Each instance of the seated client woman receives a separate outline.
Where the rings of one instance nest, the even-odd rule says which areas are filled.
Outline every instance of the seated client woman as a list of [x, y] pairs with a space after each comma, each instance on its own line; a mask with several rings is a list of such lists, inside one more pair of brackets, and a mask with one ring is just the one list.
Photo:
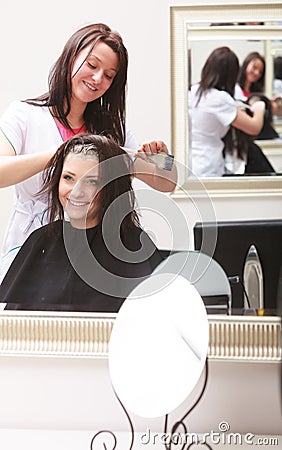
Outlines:
[[5, 309], [116, 312], [133, 288], [152, 272], [162, 259], [157, 249], [146, 233], [140, 227], [137, 213], [134, 208], [135, 199], [131, 184], [131, 159], [119, 146], [104, 136], [87, 134], [80, 134], [70, 139], [61, 145], [49, 163], [44, 173], [43, 192], [47, 193], [49, 208], [49, 224], [34, 231], [27, 239], [13, 262], [0, 287], [0, 302], [6, 303]]

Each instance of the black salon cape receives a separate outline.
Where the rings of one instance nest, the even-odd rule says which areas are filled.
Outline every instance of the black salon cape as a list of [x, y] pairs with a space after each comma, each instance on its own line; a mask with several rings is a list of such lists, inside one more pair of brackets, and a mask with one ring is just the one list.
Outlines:
[[[0, 287], [0, 302], [8, 303], [4, 309], [38, 310], [88, 311], [99, 312], [117, 312], [124, 300], [132, 290], [136, 286], [151, 273], [162, 260], [158, 250], [145, 232], [133, 225], [129, 230], [124, 244], [133, 254], [142, 247], [141, 261], [135, 262], [122, 261], [108, 250], [102, 235], [101, 224], [86, 231], [73, 228], [69, 222], [60, 220], [34, 231], [28, 238], [17, 255], [9, 269]], [[71, 255], [67, 253], [64, 238], [67, 234], [67, 242], [71, 242]], [[70, 262], [69, 255], [83, 276], [81, 278]], [[93, 267], [91, 261], [84, 256], [93, 257], [99, 264]], [[116, 236], [107, 236], [107, 241], [112, 242], [115, 246]], [[102, 282], [102, 292], [99, 290], [104, 276], [103, 268], [106, 272], [105, 282]], [[86, 283], [82, 278], [86, 272]], [[114, 273], [114, 280], [110, 275]], [[103, 269], [100, 272], [100, 263]]]

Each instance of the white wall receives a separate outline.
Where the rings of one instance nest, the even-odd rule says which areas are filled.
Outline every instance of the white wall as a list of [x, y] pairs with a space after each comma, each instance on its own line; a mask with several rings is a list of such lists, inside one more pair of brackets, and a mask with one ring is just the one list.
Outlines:
[[[4, 449], [18, 450], [35, 449], [30, 443], [30, 448], [24, 445], [28, 440], [23, 439], [20, 447], [16, 447], [17, 435], [20, 431], [31, 429], [35, 432], [50, 430], [64, 430], [61, 446], [54, 449], [69, 450], [68, 445], [64, 445], [69, 439], [69, 431], [89, 431], [88, 442], [96, 431], [107, 429], [116, 432], [129, 432], [128, 421], [113, 392], [106, 359], [86, 358], [6, 356], [1, 355], [0, 360], [2, 376], [2, 385], [7, 387], [2, 393], [0, 408], [0, 445], [5, 437], [5, 430], [13, 429], [9, 441], [14, 443], [14, 447], [0, 446]], [[231, 432], [262, 434], [273, 436], [281, 433], [279, 372], [280, 367], [278, 362], [232, 361], [210, 361], [208, 383], [202, 400], [184, 422], [190, 432], [204, 433], [212, 431], [220, 431], [218, 427], [221, 421], [229, 423]], [[172, 424], [184, 416], [195, 402], [201, 392], [204, 377], [203, 373], [191, 394], [169, 415], [168, 430], [171, 430]], [[143, 418], [128, 411], [136, 432], [145, 432], [148, 428], [153, 432], [163, 432], [164, 417]], [[134, 449], [155, 450], [155, 446], [138, 445]], [[86, 443], [75, 448], [83, 450], [89, 449]], [[264, 383], [269, 387], [265, 390]], [[240, 401], [237, 400], [240, 391]]]
[[[154, 138], [160, 138], [169, 144], [171, 139], [170, 120], [170, 105], [169, 6], [187, 4], [187, 0], [143, 0], [139, 2], [132, 0], [110, 0], [102, 2], [86, 0], [74, 4], [66, 0], [39, 3], [34, 0], [27, 0], [23, 2], [6, 2], [5, 7], [1, 14], [0, 25], [1, 59], [0, 84], [1, 88], [0, 105], [0, 114], [12, 100], [36, 96], [46, 91], [49, 68], [59, 55], [67, 38], [78, 28], [87, 23], [103, 21], [121, 33], [129, 52], [128, 123], [140, 142]], [[11, 209], [12, 190], [0, 190], [0, 245]], [[272, 210], [268, 203], [266, 211], [254, 201], [251, 212], [247, 207], [247, 217], [264, 217], [281, 215], [275, 203]], [[158, 230], [161, 245], [166, 246], [168, 241], [165, 232]], [[194, 212], [189, 209], [190, 202], [184, 202], [185, 214], [193, 216]], [[223, 219], [228, 218], [228, 208], [223, 208]], [[236, 205], [235, 214], [242, 215], [241, 207]], [[151, 221], [148, 227], [154, 230], [156, 223]], [[192, 4], [202, 4], [202, 0], [194, 0]], [[219, 209], [217, 219], [221, 218], [221, 209]], [[218, 3], [233, 3], [230, 1], [218, 1]], [[236, 3], [244, 3], [243, 0]], [[234, 209], [230, 213], [234, 215]]]

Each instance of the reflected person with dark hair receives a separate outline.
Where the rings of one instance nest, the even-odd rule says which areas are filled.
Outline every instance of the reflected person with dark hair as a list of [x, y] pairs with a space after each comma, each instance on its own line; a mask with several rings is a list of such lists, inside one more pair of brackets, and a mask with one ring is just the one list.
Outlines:
[[7, 304], [5, 309], [117, 312], [122, 303], [134, 287], [150, 274], [162, 259], [157, 249], [146, 233], [140, 228], [138, 217], [135, 210], [135, 198], [131, 183], [131, 160], [127, 153], [113, 141], [103, 136], [83, 134], [72, 138], [61, 145], [51, 160], [46, 170], [42, 192], [46, 192], [49, 207], [48, 211], [50, 223], [32, 232], [18, 253], [7, 273], [0, 287], [0, 301]]
[[265, 75], [265, 60], [263, 56], [259, 53], [255, 51], [248, 54], [244, 60], [241, 67], [238, 80], [238, 87], [236, 87], [235, 95], [236, 99], [246, 100], [252, 93], [264, 93]]
[[[265, 58], [259, 52], [255, 51], [248, 54], [245, 58], [242, 64], [238, 80], [238, 83], [235, 87], [235, 99], [240, 100], [246, 101], [250, 97], [254, 95], [262, 95], [266, 96], [265, 89], [265, 77], [266, 67]], [[274, 96], [269, 99], [271, 106], [272, 115], [282, 115], [281, 98], [281, 94], [273, 92]], [[274, 70], [275, 72], [275, 65]]]
[[234, 91], [239, 71], [239, 62], [235, 53], [227, 46], [217, 48], [210, 54], [205, 63], [201, 73], [201, 79], [199, 83], [192, 86], [189, 101], [189, 109], [191, 128], [192, 170], [193, 174], [200, 177], [222, 176], [225, 172], [225, 162], [223, 154], [224, 145], [223, 140], [231, 125], [251, 135], [257, 135], [262, 127], [265, 106], [263, 102], [257, 102], [252, 106], [253, 116], [248, 115], [245, 110], [241, 105], [238, 106], [234, 98]]

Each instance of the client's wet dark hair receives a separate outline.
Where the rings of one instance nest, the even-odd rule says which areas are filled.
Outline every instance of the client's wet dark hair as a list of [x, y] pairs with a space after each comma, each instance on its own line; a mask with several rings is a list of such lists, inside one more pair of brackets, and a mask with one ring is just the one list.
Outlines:
[[[125, 231], [126, 226], [139, 225], [139, 219], [135, 207], [135, 195], [132, 186], [131, 164], [131, 159], [125, 151], [111, 139], [102, 135], [95, 135], [86, 133], [74, 136], [61, 145], [49, 162], [44, 172], [43, 179], [43, 186], [39, 194], [45, 193], [48, 197], [49, 215], [49, 222], [52, 223], [55, 219], [64, 219], [64, 211], [59, 199], [59, 184], [65, 159], [70, 154], [78, 155], [80, 154], [86, 157], [96, 156], [99, 162], [99, 183], [101, 187], [99, 191], [99, 220], [101, 221], [110, 205], [114, 220], [121, 224], [121, 231]], [[119, 221], [122, 211], [128, 212], [125, 217], [121, 217], [122, 221]], [[120, 203], [114, 201], [119, 198], [122, 203], [122, 208], [120, 208]]]
[[273, 119], [272, 110], [272, 106], [271, 101], [268, 97], [263, 94], [259, 93], [254, 93], [247, 99], [247, 103], [250, 105], [257, 101], [263, 101], [265, 104], [264, 121], [263, 126], [260, 132], [256, 137], [256, 139], [274, 139], [279, 138], [279, 135], [273, 127], [272, 124]]

